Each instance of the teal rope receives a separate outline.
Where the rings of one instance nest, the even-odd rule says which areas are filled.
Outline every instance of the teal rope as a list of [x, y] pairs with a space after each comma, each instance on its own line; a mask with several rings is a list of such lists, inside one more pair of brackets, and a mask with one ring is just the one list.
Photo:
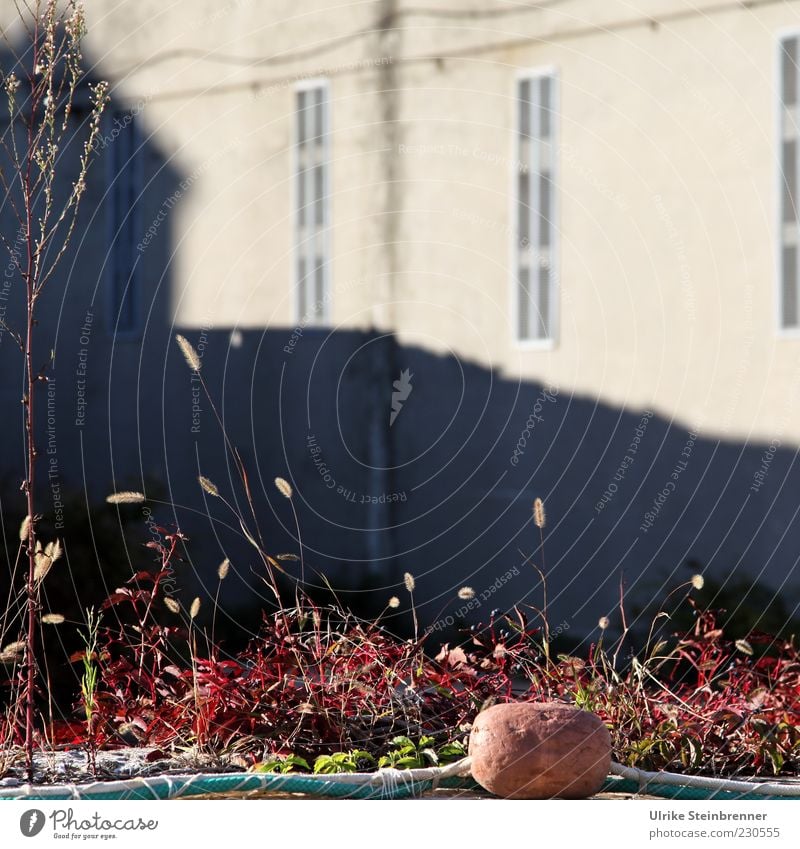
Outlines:
[[[267, 792], [300, 793], [319, 797], [361, 799], [400, 799], [417, 797], [437, 787], [466, 790], [481, 790], [480, 786], [471, 778], [446, 778], [439, 781], [427, 780], [386, 782], [373, 784], [344, 784], [334, 777], [248, 773], [192, 776], [162, 776], [125, 782], [98, 782], [89, 785], [37, 786], [0, 790], [0, 800], [30, 800], [34, 801], [83, 799], [90, 800], [147, 800], [185, 798], [201, 795], [221, 795], [234, 792]], [[787, 798], [743, 792], [721, 791], [648, 782], [644, 783], [617, 777], [608, 777], [600, 792], [638, 794], [643, 793], [668, 799], [687, 800], [764, 800]]]
[[739, 792], [716, 790], [695, 787], [664, 784], [653, 782], [640, 783], [634, 780], [608, 776], [600, 792], [607, 793], [618, 793], [645, 794], [669, 799], [690, 800], [791, 800], [791, 797], [777, 796], [747, 792]]
[[143, 780], [136, 786], [120, 789], [113, 786], [119, 782], [100, 782], [90, 785], [20, 788], [12, 795], [6, 789], [0, 800], [20, 799], [41, 801], [48, 800], [92, 799], [97, 800], [144, 800], [186, 798], [199, 795], [257, 791], [270, 792], [299, 793], [324, 797], [362, 799], [396, 799], [417, 797], [437, 786], [455, 789], [475, 789], [479, 787], [472, 779], [450, 778], [440, 780], [400, 781], [395, 785], [343, 784], [333, 777], [329, 779], [298, 775], [282, 775], [245, 773], [195, 776], [161, 776]]

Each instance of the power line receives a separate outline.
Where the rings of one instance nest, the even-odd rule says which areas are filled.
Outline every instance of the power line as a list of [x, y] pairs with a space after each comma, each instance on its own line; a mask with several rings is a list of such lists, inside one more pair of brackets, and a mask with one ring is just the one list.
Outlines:
[[207, 51], [197, 48], [177, 48], [157, 54], [141, 62], [120, 70], [119, 74], [124, 77], [144, 67], [152, 67], [175, 59], [190, 58], [211, 63], [247, 67], [260, 67], [292, 63], [332, 51], [348, 43], [371, 35], [396, 29], [395, 23], [404, 18], [431, 17], [450, 19], [480, 19], [518, 15], [546, 10], [563, 4], [571, 0], [544, 0], [534, 4], [520, 4], [499, 9], [471, 10], [413, 7], [399, 10], [389, 15], [381, 15], [376, 24], [335, 38], [321, 46], [270, 56], [251, 57]]
[[[526, 35], [500, 42], [492, 42], [435, 54], [390, 57], [392, 64], [413, 64], [432, 61], [462, 58], [521, 47], [532, 44], [552, 44], [599, 34], [620, 32], [645, 26], [655, 27], [697, 17], [708, 17], [734, 10], [745, 11], [776, 4], [797, 4], [800, 0], [724, 0], [708, 7], [683, 9], [661, 15], [618, 20], [605, 24], [592, 24], [548, 35]], [[258, 79], [219, 86], [180, 90], [152, 95], [151, 100], [189, 99], [202, 96], [219, 95], [246, 90], [257, 91], [285, 86], [299, 79], [320, 75], [333, 76], [359, 72], [380, 65], [380, 57], [366, 57], [323, 70], [318, 68], [300, 73], [271, 79]], [[369, 35], [396, 31], [396, 26], [382, 26], [362, 29], [327, 42], [323, 45], [276, 56], [252, 59], [217, 55], [216, 60], [224, 62], [228, 60], [247, 63], [252, 68], [290, 63], [319, 57], [333, 51], [342, 45]], [[191, 57], [201, 61], [215, 61], [215, 54], [187, 48], [157, 55], [117, 75], [122, 78], [145, 67], [150, 67], [172, 58]], [[442, 10], [411, 8], [404, 11], [410, 14], [465, 15], [471, 10]], [[532, 6], [525, 6], [516, 11], [538, 11], [563, 4], [569, 0], [552, 0]], [[484, 10], [484, 14], [506, 13], [506, 9]]]

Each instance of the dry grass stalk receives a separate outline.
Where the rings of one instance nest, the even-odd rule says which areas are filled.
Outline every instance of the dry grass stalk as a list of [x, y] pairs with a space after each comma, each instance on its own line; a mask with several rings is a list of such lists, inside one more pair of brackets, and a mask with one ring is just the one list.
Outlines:
[[219, 491], [216, 485], [211, 480], [202, 475], [197, 478], [201, 487], [205, 492], [214, 497], [219, 497]]
[[287, 499], [291, 499], [293, 495], [293, 491], [291, 485], [284, 478], [276, 477], [274, 482], [279, 492]]
[[535, 498], [533, 505], [533, 510], [534, 524], [540, 529], [544, 528], [546, 520], [545, 511], [543, 502], [541, 498]]
[[111, 504], [126, 504], [141, 503], [145, 501], [145, 497], [142, 493], [131, 491], [120, 491], [107, 496], [106, 501]]
[[191, 343], [183, 336], [178, 333], [175, 338], [187, 364], [192, 371], [199, 372], [201, 368], [201, 360]]
[[60, 625], [65, 621], [65, 617], [61, 614], [55, 613], [50, 613], [43, 615], [41, 619], [42, 623], [52, 625]]

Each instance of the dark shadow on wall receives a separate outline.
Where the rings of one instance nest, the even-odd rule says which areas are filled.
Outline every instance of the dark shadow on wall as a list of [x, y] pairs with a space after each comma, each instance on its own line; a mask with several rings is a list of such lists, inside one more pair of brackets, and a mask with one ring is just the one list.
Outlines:
[[[173, 222], [187, 178], [148, 134], [145, 111], [106, 143], [91, 175], [72, 247], [42, 301], [41, 345], [54, 350], [53, 385], [42, 391], [40, 499], [48, 532], [66, 539], [66, 568], [50, 579], [48, 605], [79, 619], [81, 607], [95, 604], [153, 556], [146, 546], [166, 527], [177, 524], [189, 538], [175, 577], [185, 602], [198, 593], [210, 602], [217, 590], [216, 566], [227, 555], [234, 569], [222, 588], [221, 628], [254, 627], [269, 596], [260, 579], [262, 567], [230, 510], [198, 487], [198, 474], [210, 478], [238, 513], [250, 512], [210, 403], [173, 342], [176, 331], [186, 335], [202, 356], [202, 374], [249, 475], [256, 515], [270, 553], [300, 552], [291, 506], [273, 485], [277, 475], [292, 482], [309, 582], [321, 594], [320, 572], [362, 613], [376, 613], [396, 594], [402, 602], [392, 622], [407, 627], [409, 602], [402, 574], [412, 573], [421, 623], [448, 623], [461, 607], [467, 621], [487, 620], [491, 609], [542, 603], [542, 587], [528, 557], [547, 572], [551, 626], [579, 637], [592, 632], [599, 617], [613, 612], [623, 579], [627, 592], [668, 590], [690, 576], [685, 563], [698, 562], [718, 581], [760, 582], [797, 606], [799, 533], [796, 448], [701, 438], [648, 411], [619, 409], [559, 388], [510, 380], [482, 365], [400, 344], [394, 337], [370, 332], [277, 328], [251, 330], [173, 326]], [[0, 342], [4, 548], [7, 564], [14, 563], [22, 504], [21, 360], [7, 338]], [[141, 169], [133, 229], [108, 231], [113, 193], [108, 166], [137, 124], [141, 132], [126, 168]], [[135, 329], [120, 333], [109, 268], [123, 251], [136, 260], [139, 313]], [[119, 509], [103, 505], [109, 491], [143, 490], [149, 502]], [[543, 549], [530, 517], [533, 498], [544, 498], [548, 516]], [[6, 318], [12, 324], [22, 317], [19, 285], [10, 289]], [[476, 591], [470, 606], [455, 598], [465, 584]], [[13, 223], [4, 205], [1, 227], [13, 236]]]
[[[686, 563], [700, 564], [717, 581], [760, 582], [785, 598], [796, 598], [798, 547], [797, 457], [795, 448], [718, 441], [700, 437], [646, 410], [628, 411], [569, 394], [565, 389], [511, 381], [477, 364], [398, 344], [394, 338], [369, 332], [203, 330], [181, 329], [201, 354], [204, 379], [247, 469], [261, 531], [270, 553], [300, 553], [290, 505], [273, 484], [277, 475], [291, 481], [300, 522], [308, 581], [321, 591], [321, 572], [364, 614], [382, 609], [393, 594], [401, 598], [400, 622], [410, 607], [402, 573], [416, 577], [415, 599], [422, 623], [441, 622], [464, 605], [455, 595], [466, 584], [477, 593], [466, 621], [487, 620], [490, 610], [525, 603], [540, 606], [542, 589], [528, 556], [547, 573], [551, 623], [582, 637], [616, 607], [621, 579], [628, 595], [667, 592], [690, 577]], [[110, 410], [101, 402], [86, 416], [97, 433], [113, 432], [113, 445], [88, 476], [90, 497], [98, 499], [116, 485], [151, 491], [157, 481], [165, 495], [146, 506], [160, 524], [177, 523], [190, 538], [181, 583], [186, 593], [214, 596], [217, 564], [228, 555], [240, 580], [225, 585], [224, 603], [237, 621], [255, 622], [248, 614], [270, 600], [259, 580], [261, 567], [229, 509], [198, 486], [197, 477], [204, 474], [249, 522], [249, 508], [210, 405], [173, 341], [172, 327], [149, 328], [143, 366], [135, 375], [120, 374], [111, 381]], [[547, 511], [543, 553], [530, 514], [533, 498], [543, 498]], [[393, 365], [394, 375], [376, 365], [377, 355]], [[142, 508], [136, 506], [137, 522], [146, 527]], [[299, 563], [283, 563], [299, 575]]]

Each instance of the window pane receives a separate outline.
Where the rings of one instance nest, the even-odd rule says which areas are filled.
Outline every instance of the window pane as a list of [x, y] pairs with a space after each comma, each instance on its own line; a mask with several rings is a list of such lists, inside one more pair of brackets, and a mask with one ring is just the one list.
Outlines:
[[135, 262], [131, 264], [130, 272], [127, 279], [120, 277], [118, 280], [118, 302], [119, 306], [118, 319], [118, 326], [120, 330], [129, 331], [133, 329], [135, 325], [134, 282], [134, 274]]
[[796, 148], [798, 143], [794, 140], [783, 142], [782, 155], [782, 171], [781, 175], [782, 189], [782, 205], [783, 211], [782, 220], [787, 223], [797, 220], [797, 199]]
[[782, 49], [782, 99], [784, 104], [789, 105], [793, 105], [797, 103], [797, 39], [793, 38], [783, 42]]
[[544, 139], [549, 138], [550, 134], [551, 118], [551, 78], [545, 77], [539, 81], [540, 89], [540, 127], [539, 136]]
[[321, 259], [318, 259], [315, 269], [315, 301], [312, 307], [314, 316], [320, 316], [323, 314], [324, 298], [324, 267]]
[[539, 243], [540, 247], [549, 247], [551, 241], [550, 237], [551, 225], [551, 182], [548, 174], [541, 174], [539, 177]]
[[299, 228], [304, 228], [306, 219], [306, 213], [305, 213], [307, 202], [305, 188], [305, 170], [299, 162], [296, 177], [297, 191], [297, 219]]
[[306, 262], [305, 257], [301, 255], [298, 260], [298, 296], [300, 319], [302, 320], [307, 317], [307, 295]]
[[531, 85], [529, 81], [522, 81], [519, 87], [519, 131], [521, 136], [530, 136], [531, 132], [530, 123], [530, 93]]
[[313, 110], [314, 116], [314, 140], [317, 144], [321, 144], [324, 132], [323, 123], [324, 112], [323, 105], [323, 94], [321, 89], [317, 89], [315, 93]]
[[520, 173], [519, 178], [518, 219], [518, 245], [522, 250], [529, 244], [530, 222], [530, 178], [528, 173]]
[[550, 308], [550, 272], [548, 266], [543, 263], [538, 266], [539, 280], [538, 326], [538, 337], [544, 339], [549, 338], [550, 334], [550, 320], [549, 316]]
[[531, 301], [529, 289], [530, 274], [528, 269], [521, 269], [519, 273], [519, 292], [518, 305], [519, 321], [518, 334], [521, 339], [526, 339], [530, 337], [530, 311]]
[[324, 271], [328, 258], [326, 254], [325, 227], [328, 221], [326, 186], [328, 164], [327, 159], [326, 90], [323, 85], [297, 92], [296, 100], [297, 142], [295, 182], [297, 186], [296, 199], [297, 205], [296, 264], [295, 269], [300, 317], [306, 320], [324, 319], [325, 288], [327, 281]]
[[517, 276], [518, 331], [520, 339], [549, 339], [552, 331], [550, 318], [555, 294], [550, 258], [554, 250], [555, 231], [553, 223], [556, 164], [553, 160], [555, 124], [553, 112], [555, 85], [552, 75], [519, 82], [518, 86], [520, 127], [517, 143], [517, 156], [520, 168], [516, 176], [516, 255], [515, 272]]
[[318, 164], [314, 170], [314, 185], [315, 209], [314, 223], [320, 227], [324, 224], [324, 204], [325, 200], [324, 193], [324, 168], [323, 164]]
[[306, 127], [306, 92], [298, 92], [296, 105], [297, 139], [299, 145], [303, 144], [307, 138]]
[[796, 246], [785, 246], [782, 253], [782, 323], [784, 327], [796, 327], [798, 323], [798, 308], [797, 251]]
[[121, 128], [112, 150], [109, 194], [112, 238], [108, 294], [109, 304], [109, 331], [130, 332], [136, 329], [136, 316], [138, 276], [135, 246], [140, 238], [137, 223], [137, 206], [139, 198], [140, 184], [137, 157], [138, 136], [137, 129], [129, 113], [115, 111], [112, 116]]

